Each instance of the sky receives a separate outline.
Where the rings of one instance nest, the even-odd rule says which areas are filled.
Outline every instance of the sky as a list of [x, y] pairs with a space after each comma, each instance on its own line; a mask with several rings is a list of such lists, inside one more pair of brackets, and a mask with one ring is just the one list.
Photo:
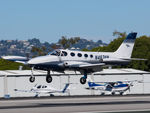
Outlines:
[[101, 40], [104, 42], [108, 43], [117, 37], [115, 37], [112, 35], [115, 30], [128, 33], [131, 32], [138, 32], [138, 36], [146, 35], [150, 37], [150, 0], [0, 0], [0, 39], [7, 40], [14, 40], [16, 39], [21, 40], [25, 40], [33, 38], [39, 38], [43, 42], [56, 43], [62, 36], [66, 36], [68, 38], [77, 36], [83, 38], [94, 41]]

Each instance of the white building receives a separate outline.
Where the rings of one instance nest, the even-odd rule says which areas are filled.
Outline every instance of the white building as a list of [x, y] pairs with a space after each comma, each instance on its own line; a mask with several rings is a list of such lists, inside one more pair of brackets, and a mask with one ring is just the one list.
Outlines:
[[[70, 85], [70, 92], [66, 94], [53, 94], [56, 95], [98, 95], [101, 93], [98, 91], [93, 91], [85, 89], [85, 88], [89, 86], [87, 84], [83, 85], [79, 83], [81, 75], [82, 76], [79, 72], [67, 71], [66, 70], [65, 74], [55, 72], [51, 72], [53, 77], [53, 79], [52, 83], [46, 83], [45, 79], [46, 73], [46, 71], [40, 71], [38, 70], [34, 71], [34, 76], [35, 74], [36, 79], [34, 83], [30, 83], [29, 80], [30, 74], [31, 76], [31, 71], [29, 70], [8, 70], [4, 71], [0, 71], [0, 97], [4, 97], [3, 96], [8, 94], [11, 97], [20, 97], [33, 96], [36, 94], [21, 92], [15, 92], [14, 89], [18, 89], [29, 90], [36, 84], [47, 85], [49, 85], [53, 87], [58, 89], [62, 89], [64, 87], [65, 83], [69, 83], [67, 82], [74, 83]], [[111, 82], [129, 80], [135, 80], [144, 81], [141, 83], [135, 83], [131, 88], [130, 92], [128, 91], [127, 90], [127, 94], [150, 94], [150, 73], [148, 72], [132, 69], [104, 69], [103, 71], [94, 73], [93, 75], [88, 75], [96, 82]], [[43, 94], [40, 96], [48, 96], [47, 94]]]

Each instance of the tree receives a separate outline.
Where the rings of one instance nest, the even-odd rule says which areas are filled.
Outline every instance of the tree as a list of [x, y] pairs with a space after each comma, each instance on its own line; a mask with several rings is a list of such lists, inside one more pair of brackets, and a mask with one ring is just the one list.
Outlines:
[[[118, 66], [119, 68], [122, 67], [126, 67], [138, 69], [148, 71], [150, 71], [150, 37], [146, 36], [140, 36], [142, 37], [138, 37], [135, 42], [135, 46], [134, 46], [132, 54], [132, 58], [143, 58], [148, 60], [146, 61], [132, 61], [128, 64], [130, 65], [122, 66]], [[94, 48], [90, 50], [83, 50], [86, 51], [96, 51], [109, 52], [107, 51], [113, 52], [117, 50], [125, 38], [126, 37], [126, 33], [125, 32], [121, 33], [121, 32], [116, 31], [112, 33], [114, 34], [113, 35], [118, 37], [109, 43], [111, 44], [106, 45], [108, 46]]]

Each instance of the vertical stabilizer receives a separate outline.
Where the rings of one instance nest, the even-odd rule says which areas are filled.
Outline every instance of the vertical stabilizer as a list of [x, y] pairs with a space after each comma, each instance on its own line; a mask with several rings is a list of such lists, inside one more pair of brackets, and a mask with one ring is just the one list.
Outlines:
[[62, 91], [62, 93], [66, 93], [65, 92], [69, 86], [69, 83], [67, 83]]
[[113, 53], [117, 56], [115, 57], [122, 58], [131, 58], [132, 53], [133, 49], [137, 34], [136, 32], [131, 32], [133, 33], [129, 33], [123, 42], [117, 50], [118, 51], [116, 51]]

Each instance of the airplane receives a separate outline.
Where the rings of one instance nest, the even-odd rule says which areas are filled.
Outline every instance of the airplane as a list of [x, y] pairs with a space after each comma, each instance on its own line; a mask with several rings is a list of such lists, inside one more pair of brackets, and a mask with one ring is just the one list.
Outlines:
[[50, 94], [50, 96], [54, 96], [54, 93], [66, 93], [69, 86], [69, 83], [66, 83], [63, 89], [61, 90], [55, 88], [47, 85], [37, 85], [37, 84], [29, 90], [22, 90], [14, 89], [14, 91], [21, 92], [35, 93], [35, 97], [36, 97], [40, 96], [38, 95], [42, 93], [46, 94]]
[[112, 95], [114, 95], [118, 93], [121, 95], [122, 95], [127, 91], [129, 90], [130, 92], [130, 89], [133, 85], [134, 82], [138, 82], [141, 83], [141, 81], [134, 80], [130, 81], [122, 81], [108, 82], [93, 82], [89, 77], [88, 79], [88, 87], [85, 89], [92, 90], [99, 90], [101, 94], [101, 95], [105, 95], [106, 92], [111, 92]]
[[[57, 49], [51, 52], [44, 56], [40, 56], [33, 58], [32, 58], [25, 62], [23, 63], [28, 65], [32, 68], [31, 71], [31, 75], [29, 79], [30, 82], [34, 82], [35, 81], [35, 77], [33, 73], [34, 68], [35, 69], [48, 71], [47, 72], [46, 79], [47, 83], [51, 83], [52, 81], [51, 71], [55, 71], [64, 73], [65, 70], [69, 70], [78, 71], [82, 74], [83, 74], [83, 77], [80, 78], [80, 82], [81, 84], [85, 84], [86, 83], [87, 75], [95, 72], [102, 71], [103, 67], [109, 65], [123, 65], [127, 64], [132, 60], [143, 60], [145, 59], [131, 58], [132, 50], [133, 52], [134, 43], [136, 39], [137, 34], [136, 32], [132, 32], [127, 35], [127, 36], [118, 49], [114, 52], [91, 52], [79, 51], [64, 49]], [[1, 57], [6, 60], [7, 56], [6, 56]], [[15, 61], [18, 62], [20, 61]]]
[[0, 57], [6, 60], [12, 61], [20, 63], [24, 63], [23, 64], [29, 60], [29, 58], [21, 56], [2, 56]]

